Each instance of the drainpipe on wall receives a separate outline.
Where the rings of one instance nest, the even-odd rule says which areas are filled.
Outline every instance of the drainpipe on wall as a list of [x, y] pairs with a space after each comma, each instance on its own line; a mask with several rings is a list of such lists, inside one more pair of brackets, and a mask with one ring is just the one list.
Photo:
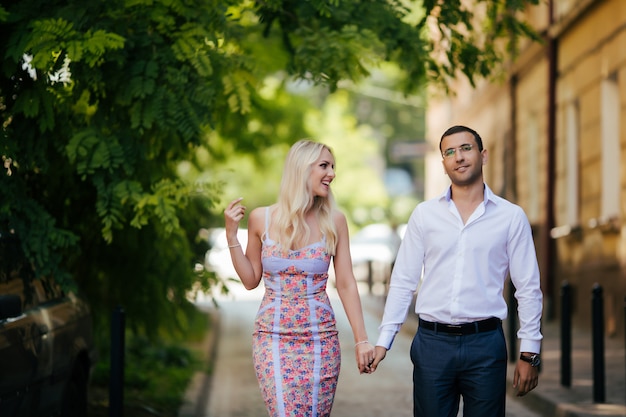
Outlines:
[[[557, 67], [557, 51], [558, 45], [557, 40], [548, 29], [546, 42], [547, 46], [548, 73], [547, 122], [547, 163], [546, 170], [547, 176], [546, 199], [546, 225], [543, 235], [542, 247], [544, 251], [544, 271], [546, 278], [542, 283], [545, 299], [546, 310], [543, 316], [550, 320], [554, 318], [554, 302], [556, 266], [556, 242], [550, 237], [550, 232], [555, 226], [554, 202], [555, 188], [556, 142], [556, 89]], [[548, 0], [549, 12], [549, 29], [554, 25], [554, 0]]]
[[[504, 188], [503, 193], [504, 197], [510, 201], [517, 201], [516, 171], [517, 119], [517, 101], [518, 75], [514, 72], [509, 80], [509, 94], [511, 106], [510, 109], [510, 129], [508, 133], [505, 137], [504, 167]], [[515, 290], [514, 285], [510, 282], [508, 288], [508, 345], [509, 352], [517, 352], [517, 330], [518, 322], [517, 303], [514, 297]], [[509, 363], [515, 363], [518, 358], [514, 355], [509, 355]]]
[[505, 189], [504, 197], [511, 201], [517, 201], [516, 164], [517, 157], [516, 153], [517, 141], [517, 100], [518, 76], [515, 72], [509, 80], [509, 93], [511, 105], [510, 114], [510, 134], [507, 136], [505, 144], [505, 181], [504, 185]]

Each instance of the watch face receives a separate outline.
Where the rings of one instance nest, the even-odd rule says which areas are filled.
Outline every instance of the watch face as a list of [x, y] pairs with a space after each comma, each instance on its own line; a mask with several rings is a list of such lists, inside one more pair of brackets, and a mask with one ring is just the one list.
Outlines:
[[541, 361], [539, 356], [540, 355], [534, 354], [530, 356], [525, 356], [521, 355], [520, 358], [521, 359], [531, 364], [532, 367], [536, 367], [540, 365]]

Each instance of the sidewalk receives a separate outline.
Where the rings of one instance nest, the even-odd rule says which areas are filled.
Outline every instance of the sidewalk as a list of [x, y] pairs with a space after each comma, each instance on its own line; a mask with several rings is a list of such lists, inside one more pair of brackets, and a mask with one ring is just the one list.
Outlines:
[[[583, 332], [578, 329], [572, 329], [571, 386], [566, 388], [561, 385], [561, 347], [559, 322], [554, 321], [549, 323], [543, 322], [542, 329], [544, 340], [542, 346], [542, 367], [539, 382], [539, 386], [528, 395], [532, 400], [533, 408], [543, 411], [545, 415], [564, 417], [621, 416], [626, 416], [626, 368], [624, 340], [620, 338], [613, 338], [605, 336], [604, 345], [605, 378], [604, 383], [605, 403], [594, 403], [593, 357], [591, 331]], [[514, 368], [510, 367], [507, 377], [512, 378]]]
[[[510, 403], [519, 403], [534, 412], [510, 412], [507, 406], [507, 415], [558, 417], [626, 417], [626, 368], [624, 340], [605, 337], [605, 403], [593, 404], [593, 375], [591, 334], [573, 330], [572, 351], [571, 388], [561, 387], [560, 360], [560, 331], [558, 322], [543, 323], [542, 367], [538, 387], [522, 399], [515, 398], [511, 382], [515, 364], [511, 363], [507, 374]], [[207, 338], [208, 359], [214, 358], [219, 352], [219, 360], [211, 362], [209, 368], [214, 377], [202, 373], [195, 376], [188, 389], [185, 402], [179, 411], [179, 417], [264, 417], [266, 414], [251, 364], [250, 351], [253, 317], [258, 307], [260, 291], [248, 295], [248, 299], [224, 302], [221, 310], [215, 310], [207, 304], [203, 305], [217, 317], [218, 327]], [[340, 330], [342, 353], [342, 368], [332, 417], [373, 416], [412, 417], [411, 364], [406, 354], [418, 320], [412, 312], [401, 331], [404, 337], [397, 337], [393, 348], [374, 375], [359, 375], [356, 369], [350, 331], [338, 300], [333, 300]], [[375, 341], [384, 303], [381, 297], [366, 295], [364, 291], [362, 297], [368, 333]]]
[[[571, 387], [561, 386], [561, 355], [560, 324], [555, 321], [542, 324], [543, 339], [541, 356], [542, 364], [538, 387], [524, 397], [524, 403], [544, 416], [567, 417], [591, 417], [595, 416], [614, 417], [626, 417], [626, 366], [624, 340], [605, 336], [605, 402], [601, 404], [593, 402], [593, 361], [591, 332], [587, 333], [572, 328], [572, 346]], [[417, 316], [410, 314], [401, 331], [409, 331], [412, 335], [417, 325]], [[511, 383], [516, 363], [511, 363], [507, 373], [507, 384], [509, 395], [516, 396]], [[504, 333], [508, 336], [506, 327]], [[509, 351], [509, 355], [515, 354]]]

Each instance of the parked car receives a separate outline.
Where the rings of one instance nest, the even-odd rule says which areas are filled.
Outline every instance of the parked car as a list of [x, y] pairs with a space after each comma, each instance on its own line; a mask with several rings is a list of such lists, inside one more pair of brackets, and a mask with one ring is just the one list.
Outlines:
[[73, 292], [66, 292], [49, 277], [37, 278], [23, 257], [16, 239], [0, 235], [0, 417], [29, 417], [46, 416], [85, 417], [87, 413], [88, 382], [95, 355], [92, 330], [92, 319], [89, 306], [83, 299]]

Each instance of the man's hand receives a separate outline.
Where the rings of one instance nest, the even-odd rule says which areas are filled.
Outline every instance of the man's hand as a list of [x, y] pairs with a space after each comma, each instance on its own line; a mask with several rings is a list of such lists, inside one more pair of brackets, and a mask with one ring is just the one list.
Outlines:
[[517, 389], [517, 396], [524, 396], [538, 385], [538, 370], [536, 367], [532, 367], [530, 363], [518, 359], [515, 369], [513, 379], [513, 387]]
[[371, 373], [372, 372], [374, 372], [377, 368], [378, 364], [385, 358], [387, 351], [387, 349], [381, 346], [375, 346], [375, 357], [373, 361], [370, 366]]

